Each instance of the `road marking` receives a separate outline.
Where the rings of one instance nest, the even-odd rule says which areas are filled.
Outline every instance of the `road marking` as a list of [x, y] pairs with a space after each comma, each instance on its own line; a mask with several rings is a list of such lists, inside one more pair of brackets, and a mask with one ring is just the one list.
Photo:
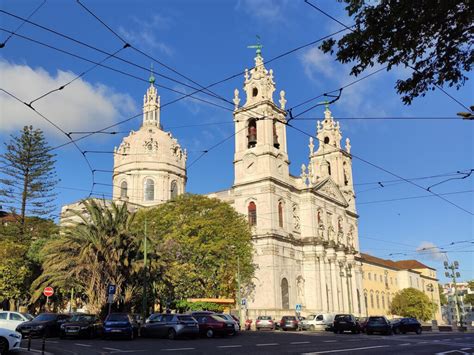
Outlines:
[[412, 344], [409, 343], [405, 343], [403, 344], [399, 344], [399, 346], [407, 346]]
[[218, 348], [233, 348], [242, 347], [242, 345], [225, 345], [221, 346], [218, 346]]
[[107, 347], [103, 347], [103, 349], [108, 350], [117, 351], [121, 351], [121, 349]]
[[167, 349], [160, 349], [163, 351], [181, 351], [194, 350], [197, 348], [171, 348]]
[[330, 343], [337, 342], [337, 340], [327, 340], [325, 341], [322, 342]]
[[426, 344], [429, 342], [427, 341], [421, 341], [423, 342], [418, 342], [418, 344]]
[[463, 349], [459, 349], [463, 351], [464, 350], [470, 350], [472, 348], [461, 348]]
[[304, 344], [308, 344], [311, 342], [309, 341], [297, 341], [295, 342], [290, 342], [291, 345]]
[[378, 346], [365, 347], [357, 348], [352, 348], [342, 349], [323, 351], [307, 353], [301, 354], [304, 355], [309, 355], [324, 354], [331, 353], [346, 352], [351, 351], [366, 350], [371, 349], [382, 348], [391, 347], [388, 345], [382, 345]]
[[442, 341], [449, 341], [452, 339], [450, 338], [444, 338], [446, 339], [442, 339]]
[[261, 344], [256, 344], [256, 346], [275, 346], [280, 344], [278, 343], [265, 343]]
[[90, 347], [92, 346], [88, 344], [76, 343], [74, 345], [86, 347]]

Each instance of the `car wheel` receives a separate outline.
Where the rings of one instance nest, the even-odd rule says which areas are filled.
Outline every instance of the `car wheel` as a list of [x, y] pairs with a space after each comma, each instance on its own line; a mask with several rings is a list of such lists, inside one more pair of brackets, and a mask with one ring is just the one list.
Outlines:
[[393, 333], [391, 329], [387, 331], [386, 334], [390, 336], [394, 334]]
[[214, 337], [214, 333], [213, 329], [208, 329], [206, 332], [206, 337], [208, 338], [212, 338]]
[[257, 331], [260, 331], [260, 328], [256, 328]]
[[416, 334], [420, 335], [422, 333], [422, 329], [420, 328], [419, 327], [416, 331]]
[[308, 328], [312, 331], [315, 331], [316, 329], [314, 325], [312, 325]]
[[334, 334], [338, 334], [338, 330], [334, 330], [334, 332], [333, 330]]
[[133, 340], [134, 338], [134, 333], [133, 328], [130, 334], [129, 339], [129, 340]]
[[370, 331], [366, 331], [367, 336], [368, 335], [372, 335], [372, 332]]
[[9, 351], [9, 345], [8, 341], [4, 338], [0, 338], [0, 354], [2, 355], [6, 355]]
[[173, 329], [169, 329], [168, 334], [168, 339], [170, 340], [174, 340], [176, 337], [176, 331]]
[[400, 330], [397, 328], [394, 329], [394, 334], [400, 334]]

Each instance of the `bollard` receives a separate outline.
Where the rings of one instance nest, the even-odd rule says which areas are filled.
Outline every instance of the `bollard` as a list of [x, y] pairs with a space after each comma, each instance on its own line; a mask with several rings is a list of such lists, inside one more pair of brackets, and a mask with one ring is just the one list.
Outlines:
[[44, 355], [45, 351], [45, 340], [46, 340], [45, 336], [43, 336], [42, 347], [42, 355]]
[[28, 343], [27, 350], [30, 351], [31, 345], [31, 334], [29, 334], [28, 339]]

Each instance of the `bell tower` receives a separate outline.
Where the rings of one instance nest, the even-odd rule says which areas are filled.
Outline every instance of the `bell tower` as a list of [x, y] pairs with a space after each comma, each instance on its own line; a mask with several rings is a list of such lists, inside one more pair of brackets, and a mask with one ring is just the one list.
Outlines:
[[235, 89], [234, 94], [235, 151], [234, 158], [234, 168], [235, 176], [234, 185], [245, 183], [267, 177], [272, 177], [287, 182], [289, 178], [289, 163], [287, 151], [286, 132], [286, 114], [285, 107], [286, 103], [285, 92], [280, 92], [279, 107], [273, 102], [273, 94], [276, 89], [272, 70], [266, 70], [261, 52], [262, 45], [258, 44], [248, 48], [256, 48], [255, 66], [251, 70], [245, 69], [244, 82], [245, 102], [243, 106], [239, 106], [241, 100], [239, 96], [239, 90]]
[[143, 109], [143, 126], [155, 126], [161, 128], [160, 123], [160, 96], [158, 96], [157, 90], [155, 86], [154, 87], [155, 78], [153, 75], [153, 69], [152, 69], [149, 80], [150, 84], [149, 88], [144, 96]]

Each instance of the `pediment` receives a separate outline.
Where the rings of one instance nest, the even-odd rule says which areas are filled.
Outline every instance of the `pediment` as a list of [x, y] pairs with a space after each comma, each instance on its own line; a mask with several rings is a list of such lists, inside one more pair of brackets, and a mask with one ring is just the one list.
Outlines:
[[317, 194], [323, 197], [339, 204], [345, 207], [349, 205], [347, 201], [340, 190], [337, 184], [333, 181], [331, 177], [327, 177], [327, 178], [319, 182], [314, 186], [312, 190]]

